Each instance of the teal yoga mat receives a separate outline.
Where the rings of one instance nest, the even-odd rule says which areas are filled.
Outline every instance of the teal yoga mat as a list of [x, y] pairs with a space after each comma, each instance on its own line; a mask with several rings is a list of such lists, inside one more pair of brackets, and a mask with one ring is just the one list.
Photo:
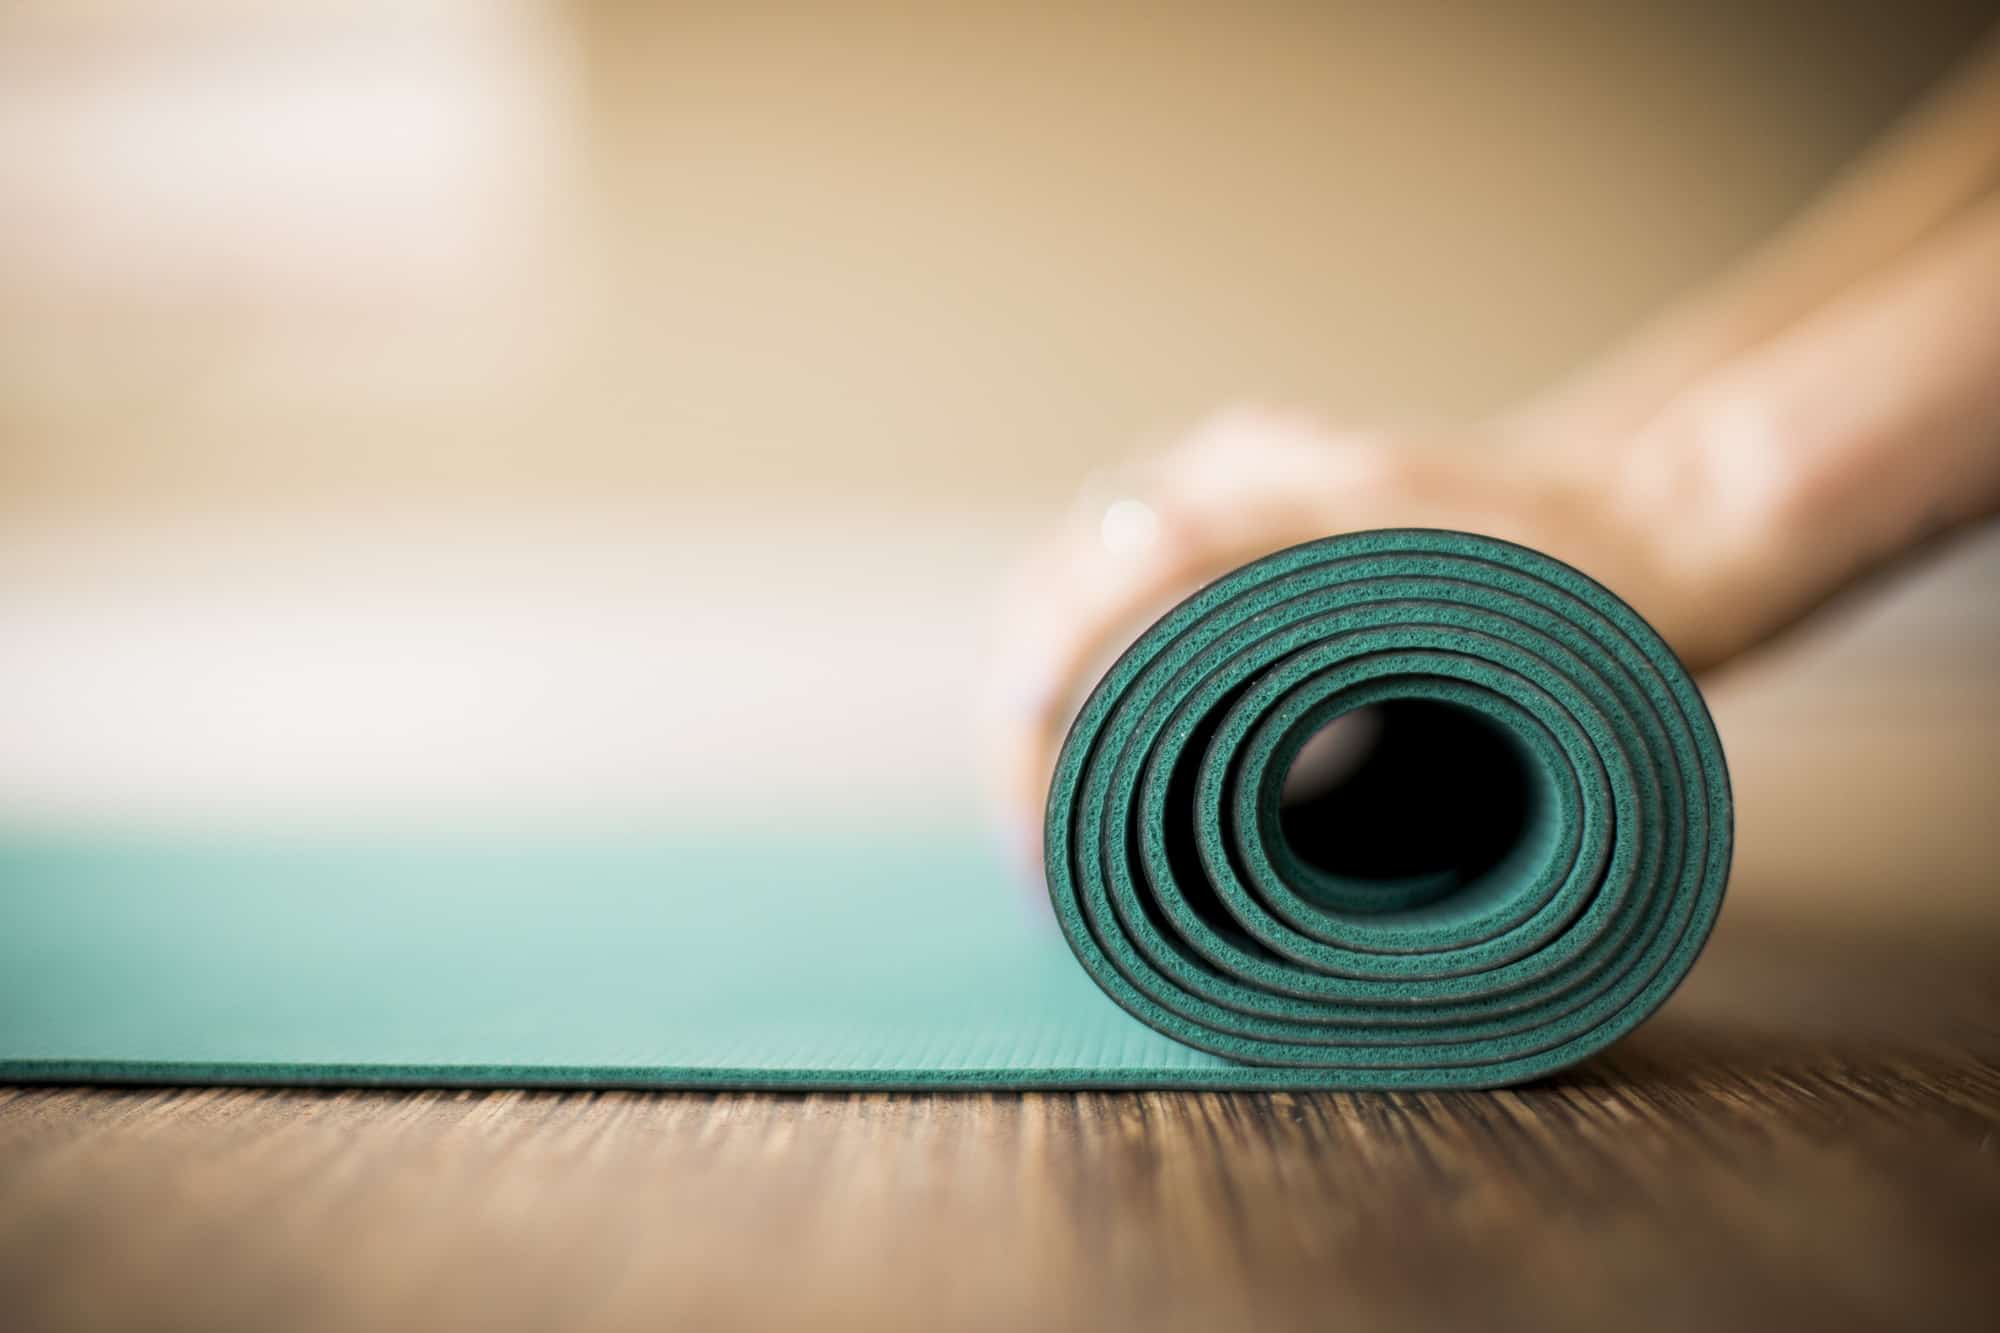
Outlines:
[[[968, 827], [846, 826], [781, 814], [738, 827], [560, 839], [483, 831], [310, 839], [272, 835], [0, 831], [0, 1078], [75, 1081], [818, 1088], [1432, 1087], [1493, 1085], [1530, 1078], [1589, 1055], [1643, 1020], [1690, 967], [1718, 910], [1731, 849], [1727, 778], [1713, 728], [1687, 674], [1639, 618], [1587, 577], [1525, 549], [1457, 533], [1383, 532], [1337, 537], [1270, 556], [1211, 585], [1154, 625], [1106, 675], [1071, 731], [1050, 796], [1046, 856], [1053, 921]], [[1345, 782], [1315, 801], [1287, 797], [1285, 777], [1305, 738], [1351, 711], [1379, 728], [1378, 745]]]
[[[1719, 910], [1731, 854], [1732, 814], [1722, 749], [1693, 681], [1657, 634], [1605, 588], [1552, 558], [1495, 539], [1432, 531], [1380, 531], [1339, 537], [1279, 552], [1216, 581], [1153, 625], [1106, 674], [1073, 724], [1056, 770], [1046, 818], [1046, 869], [1057, 917], [1080, 963], [1119, 1006], [1175, 1040], [1235, 1061], [1290, 1069], [1298, 1081], [1345, 1087], [1482, 1087], [1530, 1079], [1591, 1055], [1644, 1020], [1687, 974]], [[1304, 744], [1324, 727], [1364, 708], [1389, 720], [1375, 762], [1317, 807], [1284, 809], [1286, 779]]]

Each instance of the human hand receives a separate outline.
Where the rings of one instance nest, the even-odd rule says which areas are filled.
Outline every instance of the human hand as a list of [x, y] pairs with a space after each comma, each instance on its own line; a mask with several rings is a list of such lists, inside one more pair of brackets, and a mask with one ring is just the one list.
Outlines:
[[1301, 415], [1238, 410], [1219, 417], [1093, 495], [1020, 566], [1004, 601], [999, 648], [984, 710], [989, 776], [1022, 857], [1038, 851], [1043, 800], [1064, 731], [1092, 681], [1148, 622], [1207, 581], [1270, 551], [1339, 532], [1395, 526], [1460, 529], [1516, 541], [1562, 559], [1602, 582], [1648, 619], [1692, 670], [1705, 670], [1770, 637], [1851, 585], [1938, 538], [2000, 515], [2000, 204], [1991, 187], [2000, 176], [2000, 39], [1993, 40], [1849, 177], [1756, 256], [1498, 426], [1446, 437], [1333, 430]]
[[1326, 430], [1304, 415], [1239, 409], [1218, 416], [1160, 455], [1122, 472], [1116, 485], [1094, 486], [1068, 521], [1019, 565], [1002, 601], [998, 662], [984, 707], [988, 768], [1009, 833], [1024, 860], [1036, 855], [1047, 785], [1069, 720], [1099, 673], [1149, 622], [1202, 584], [1261, 555], [1310, 539], [1356, 529], [1402, 527], [1455, 528], [1516, 541], [1562, 558], [1611, 587], [1657, 625], [1692, 667], [1705, 666], [1739, 647], [1731, 617], [1719, 615], [1713, 591], [1726, 585], [1718, 559], [1692, 558], [1682, 536], [1691, 524], [1710, 538], [1702, 547], [1712, 557], [1730, 548], [1708, 514], [1699, 458], [1656, 438], [1561, 447], [1501, 431], [1452, 440]]

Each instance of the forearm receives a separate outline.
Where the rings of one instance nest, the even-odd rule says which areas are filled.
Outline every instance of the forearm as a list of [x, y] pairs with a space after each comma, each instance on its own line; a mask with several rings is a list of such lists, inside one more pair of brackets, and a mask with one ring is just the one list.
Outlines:
[[1781, 336], [1703, 376], [1671, 401], [1624, 449], [1615, 491], [1618, 507], [1636, 522], [1664, 513], [1689, 516], [1661, 530], [1661, 556], [1673, 575], [1698, 586], [1736, 586], [1747, 592], [1707, 629], [1721, 641], [1702, 650], [1719, 659], [1811, 609], [1840, 588], [1933, 535], [2000, 512], [2000, 195], [1996, 195], [1886, 270], [1855, 287]]
[[1510, 415], [1508, 426], [1521, 435], [1563, 440], [1583, 448], [1628, 434], [1699, 379], [1785, 331], [1856, 283], [1892, 264], [2000, 184], [2000, 28], [1965, 63], [1856, 162], [1814, 204], [1740, 265], [1667, 310], [1605, 356]]

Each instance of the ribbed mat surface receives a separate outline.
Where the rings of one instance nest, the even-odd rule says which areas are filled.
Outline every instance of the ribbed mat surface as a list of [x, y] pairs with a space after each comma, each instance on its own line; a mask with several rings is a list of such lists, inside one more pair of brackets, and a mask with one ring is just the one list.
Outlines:
[[[494, 832], [319, 840], [277, 836], [0, 831], [0, 1079], [25, 1080], [872, 1088], [1472, 1086], [1521, 1080], [1585, 1056], [1642, 1020], [1685, 973], [1716, 915], [1728, 863], [1731, 818], [1721, 754], [1699, 696], [1659, 639], [1609, 594], [1563, 566], [1512, 546], [1451, 534], [1354, 535], [1283, 552], [1209, 587], [1150, 630], [1106, 677], [1071, 733], [1048, 810], [1053, 925], [969, 828], [816, 826], [804, 815], [728, 830], [557, 840]], [[1339, 809], [1283, 809], [1282, 779], [1305, 737], [1348, 709], [1399, 716], [1382, 748], [1405, 762]]]

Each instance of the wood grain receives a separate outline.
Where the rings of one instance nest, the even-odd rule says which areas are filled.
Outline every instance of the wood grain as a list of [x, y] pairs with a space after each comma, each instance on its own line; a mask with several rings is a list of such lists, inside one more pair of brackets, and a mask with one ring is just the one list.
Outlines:
[[1421, 1328], [1989, 1327], [2000, 1304], [2000, 1015], [1993, 935], [1932, 925], [1898, 934], [1874, 922], [1804, 929], [1785, 912], [1731, 912], [1688, 988], [1650, 1025], [1606, 1056], [1559, 1080], [1495, 1095], [1306, 1095], [772, 1096], [259, 1090], [27, 1089], [0, 1092], [0, 1302], [14, 1328], [688, 1327]]

